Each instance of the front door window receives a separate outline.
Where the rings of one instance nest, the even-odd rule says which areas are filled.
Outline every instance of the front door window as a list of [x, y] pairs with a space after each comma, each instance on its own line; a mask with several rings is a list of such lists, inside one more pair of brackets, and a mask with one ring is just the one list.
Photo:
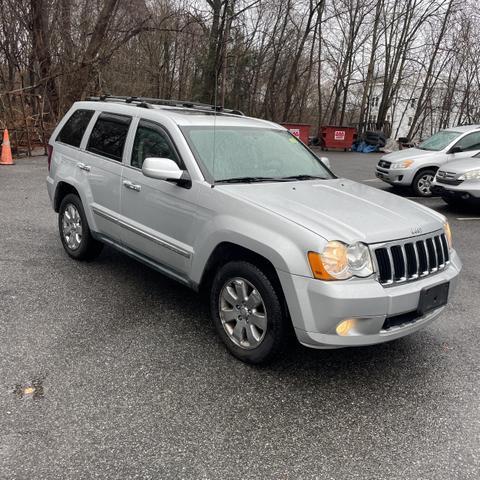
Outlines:
[[148, 121], [140, 120], [135, 137], [132, 153], [131, 162], [131, 166], [141, 169], [145, 158], [153, 157], [170, 159], [174, 161], [182, 168], [180, 162], [173, 146], [162, 128]]
[[460, 139], [454, 146], [460, 148], [462, 152], [465, 151], [471, 151], [480, 150], [480, 132], [474, 132], [467, 135]]

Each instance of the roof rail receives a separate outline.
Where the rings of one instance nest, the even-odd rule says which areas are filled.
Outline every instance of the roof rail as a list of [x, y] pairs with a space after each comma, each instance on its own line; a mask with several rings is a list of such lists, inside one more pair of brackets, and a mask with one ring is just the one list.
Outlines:
[[228, 109], [218, 105], [211, 105], [198, 102], [190, 101], [167, 99], [145, 97], [129, 96], [99, 95], [101, 96], [93, 96], [86, 99], [88, 101], [120, 102], [135, 104], [140, 107], [145, 108], [152, 108], [152, 105], [166, 106], [197, 109], [203, 111], [215, 111], [219, 113], [224, 113], [243, 116], [244, 114], [240, 110], [232, 109]]

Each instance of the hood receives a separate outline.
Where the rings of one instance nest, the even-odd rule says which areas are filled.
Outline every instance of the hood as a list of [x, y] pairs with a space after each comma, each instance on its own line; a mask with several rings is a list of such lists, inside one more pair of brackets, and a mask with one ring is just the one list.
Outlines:
[[440, 170], [450, 172], [457, 174], [462, 174], [471, 170], [480, 169], [480, 157], [470, 157], [472, 158], [463, 159], [449, 162], [442, 166]]
[[330, 180], [220, 185], [216, 187], [225, 193], [261, 207], [296, 223], [328, 240], [338, 240], [350, 243], [361, 241], [369, 244], [405, 238], [420, 234], [427, 233], [443, 228], [444, 217], [428, 208], [390, 193], [345, 179], [332, 179]]
[[440, 152], [436, 151], [432, 151], [424, 150], [417, 148], [408, 148], [408, 149], [396, 151], [383, 156], [382, 155], [382, 160], [386, 160], [392, 162], [409, 159], [416, 159], [425, 157], [438, 155]]

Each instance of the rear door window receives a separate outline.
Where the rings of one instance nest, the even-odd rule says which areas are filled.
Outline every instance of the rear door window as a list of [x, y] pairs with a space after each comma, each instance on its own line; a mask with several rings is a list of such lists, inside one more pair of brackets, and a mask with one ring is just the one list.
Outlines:
[[61, 142], [75, 147], [79, 147], [86, 129], [94, 113], [94, 110], [87, 110], [81, 109], [74, 112], [67, 121], [61, 130], [56, 139], [57, 142]]
[[87, 147], [87, 151], [121, 162], [126, 139], [131, 121], [131, 117], [127, 116], [108, 113], [102, 113], [99, 116], [91, 133]]

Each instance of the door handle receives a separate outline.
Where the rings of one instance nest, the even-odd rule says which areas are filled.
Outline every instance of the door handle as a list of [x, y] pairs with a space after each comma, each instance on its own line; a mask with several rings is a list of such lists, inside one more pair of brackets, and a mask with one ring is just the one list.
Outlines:
[[140, 191], [141, 189], [141, 185], [135, 184], [134, 185], [131, 181], [125, 180], [124, 179], [123, 184], [124, 186], [129, 189], [136, 191]]
[[78, 163], [77, 166], [80, 169], [88, 172], [92, 169], [91, 168], [90, 166], [83, 163]]

